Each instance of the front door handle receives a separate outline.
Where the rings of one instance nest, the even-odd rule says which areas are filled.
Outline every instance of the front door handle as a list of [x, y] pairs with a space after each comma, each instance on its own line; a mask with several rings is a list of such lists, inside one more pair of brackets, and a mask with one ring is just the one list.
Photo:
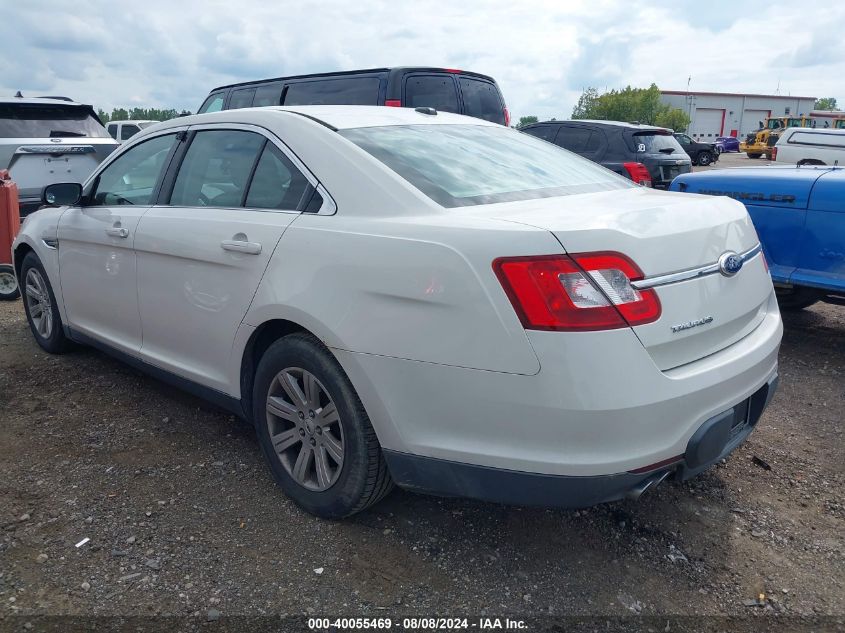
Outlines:
[[243, 254], [256, 255], [260, 254], [262, 250], [262, 246], [260, 243], [237, 240], [225, 240], [221, 242], [221, 246], [224, 250], [241, 253]]
[[112, 237], [123, 238], [127, 238], [129, 234], [129, 230], [125, 228], [114, 227], [112, 228], [108, 228], [105, 230], [106, 234]]

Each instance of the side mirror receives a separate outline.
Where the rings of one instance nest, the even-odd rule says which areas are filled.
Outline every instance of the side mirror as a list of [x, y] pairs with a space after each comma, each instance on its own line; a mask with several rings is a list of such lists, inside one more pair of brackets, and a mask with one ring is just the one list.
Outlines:
[[82, 185], [78, 183], [55, 183], [46, 186], [42, 191], [42, 204], [53, 206], [73, 206], [78, 204], [82, 197]]

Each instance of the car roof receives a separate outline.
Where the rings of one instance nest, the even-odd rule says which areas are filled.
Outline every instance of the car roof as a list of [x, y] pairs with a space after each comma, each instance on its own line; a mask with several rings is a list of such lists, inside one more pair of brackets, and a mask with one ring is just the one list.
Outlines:
[[414, 71], [446, 72], [469, 75], [485, 79], [495, 83], [494, 79], [490, 76], [475, 72], [441, 67], [413, 66], [401, 66], [395, 67], [373, 68], [297, 75], [283, 76], [244, 81], [220, 86], [212, 89], [209, 93], [224, 90], [235, 87], [242, 87], [275, 81], [304, 79], [313, 78], [318, 79], [339, 76], [339, 77], [371, 73]]
[[71, 106], [91, 108], [91, 105], [78, 102], [63, 98], [41, 97], [0, 97], [0, 104], [15, 104], [38, 105], [52, 105]]
[[[472, 117], [440, 111], [435, 115], [423, 113], [411, 108], [400, 108], [381, 106], [339, 105], [304, 105], [302, 106], [271, 106], [230, 110], [175, 118], [163, 123], [168, 127], [209, 123], [266, 123], [271, 126], [276, 117], [287, 114], [300, 115], [335, 130], [368, 127], [410, 125], [443, 124], [503, 127], [499, 124]], [[164, 128], [156, 126], [159, 130]]]
[[580, 119], [571, 119], [569, 120], [553, 120], [538, 122], [538, 124], [570, 124], [580, 125], [584, 124], [589, 125], [597, 125], [611, 127], [625, 128], [640, 131], [659, 131], [673, 133], [670, 129], [657, 126], [636, 123], [604, 120]]

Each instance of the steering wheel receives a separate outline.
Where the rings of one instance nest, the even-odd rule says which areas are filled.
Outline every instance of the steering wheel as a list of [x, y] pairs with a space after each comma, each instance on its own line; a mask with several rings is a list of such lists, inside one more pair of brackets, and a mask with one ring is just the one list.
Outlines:
[[198, 195], [198, 200], [201, 204], [201, 206], [209, 206], [211, 205], [211, 201], [209, 197], [204, 194], [203, 192], [199, 192]]

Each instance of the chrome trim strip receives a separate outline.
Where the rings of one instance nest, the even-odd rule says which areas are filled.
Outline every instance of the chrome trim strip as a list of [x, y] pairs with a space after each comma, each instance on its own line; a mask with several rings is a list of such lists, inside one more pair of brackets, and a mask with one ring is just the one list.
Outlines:
[[[719, 264], [717, 262], [704, 266], [677, 272], [645, 278], [631, 283], [634, 288], [639, 290], [643, 290], [688, 280], [719, 273]], [[748, 261], [757, 255], [762, 251], [762, 247], [759, 242], [756, 246], [738, 255], [744, 263]]]

